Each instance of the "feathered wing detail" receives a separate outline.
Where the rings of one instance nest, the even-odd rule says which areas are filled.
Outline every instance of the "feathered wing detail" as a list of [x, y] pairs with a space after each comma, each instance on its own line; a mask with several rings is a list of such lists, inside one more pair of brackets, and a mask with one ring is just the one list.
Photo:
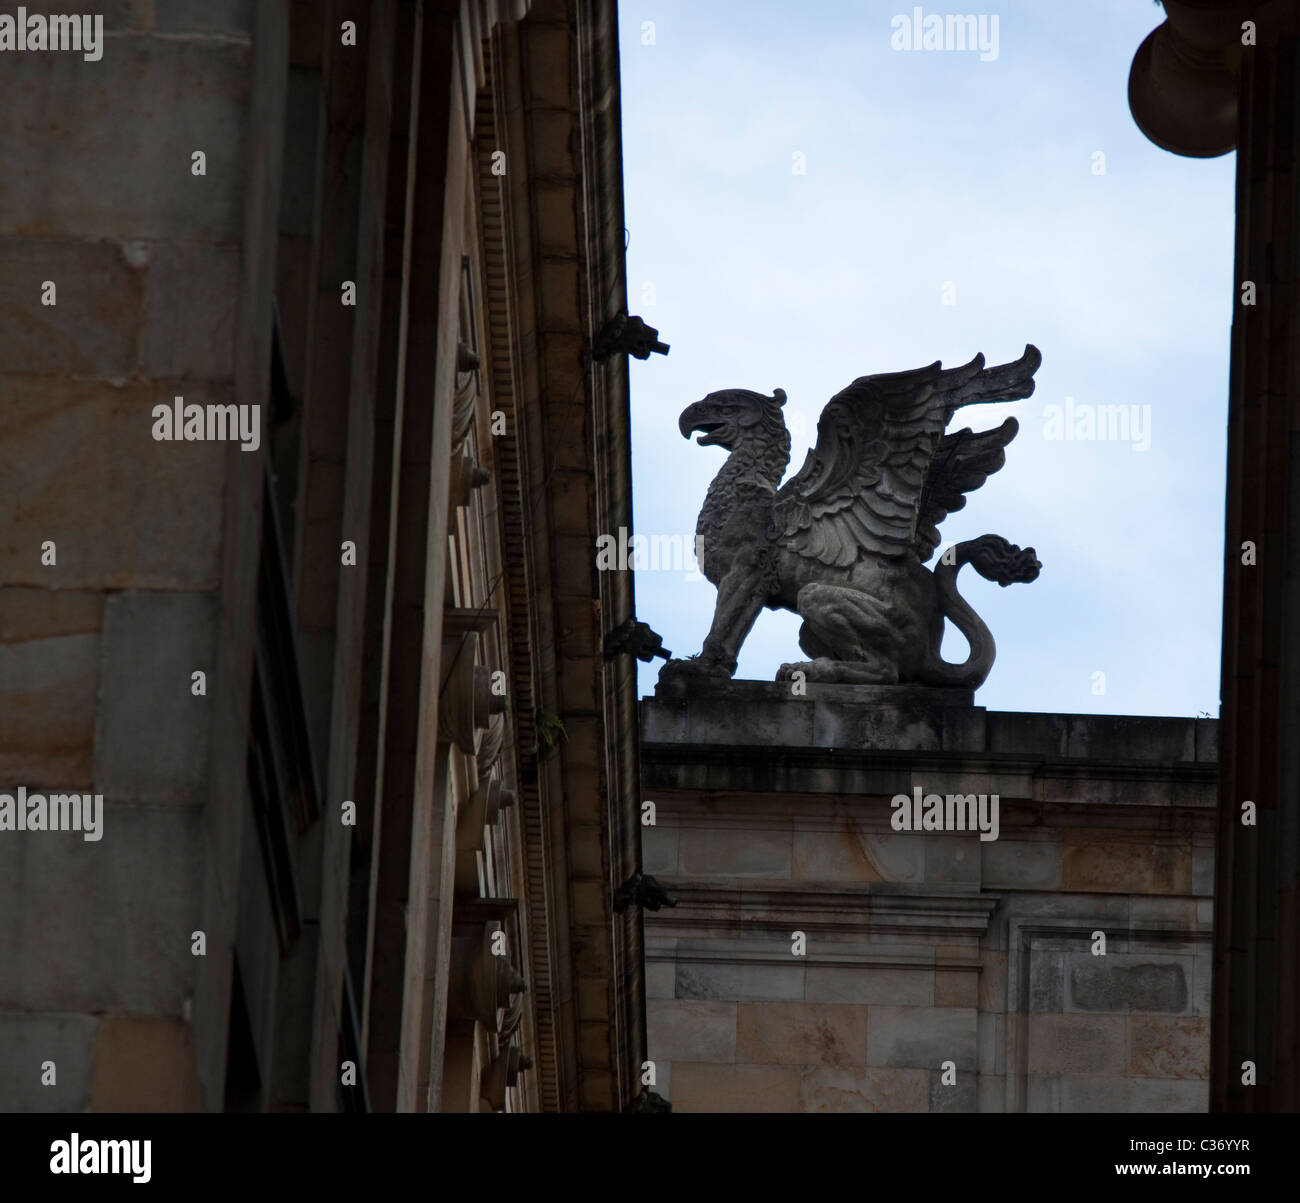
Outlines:
[[1009, 417], [1000, 427], [976, 435], [968, 428], [946, 435], [941, 439], [932, 459], [921, 493], [914, 548], [919, 560], [924, 564], [931, 556], [940, 541], [937, 526], [951, 513], [964, 507], [967, 494], [982, 486], [989, 476], [1001, 469], [1005, 462], [1004, 448], [1018, 433], [1018, 421]]
[[[799, 472], [779, 490], [772, 509], [773, 539], [779, 544], [828, 566], [849, 567], [865, 552], [896, 558], [916, 546], [922, 493], [945, 427], [958, 407], [976, 402], [1017, 399], [1030, 395], [1040, 356], [1032, 346], [1019, 361], [985, 370], [983, 355], [957, 368], [944, 370], [939, 362], [911, 371], [860, 377], [828, 402], [819, 420], [817, 441]], [[967, 490], [955, 485], [943, 494], [949, 500]]]

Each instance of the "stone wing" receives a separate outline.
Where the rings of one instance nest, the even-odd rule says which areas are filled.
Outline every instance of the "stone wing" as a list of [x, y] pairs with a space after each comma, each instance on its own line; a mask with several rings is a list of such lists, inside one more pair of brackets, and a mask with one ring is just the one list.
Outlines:
[[889, 556], [901, 555], [913, 542], [918, 501], [930, 459], [947, 420], [947, 406], [933, 387], [943, 373], [938, 363], [911, 372], [861, 377], [828, 401], [819, 419], [817, 440], [800, 471], [779, 491], [772, 507], [776, 542], [825, 565], [842, 567], [854, 564], [863, 550]]
[[[897, 558], [918, 546], [922, 498], [936, 451], [943, 445], [944, 430], [956, 409], [967, 404], [1025, 398], [1033, 392], [1033, 374], [1042, 359], [1035, 348], [1028, 345], [1021, 359], [985, 370], [982, 354], [960, 367], [944, 370], [940, 362], [913, 371], [860, 377], [830, 400], [819, 418], [817, 441], [799, 472], [779, 490], [773, 505], [771, 539], [778, 544], [828, 566], [849, 567], [865, 552]], [[944, 484], [933, 500], [940, 507], [983, 481], [962, 488], [955, 476], [951, 486]], [[972, 457], [967, 468], [976, 470], [978, 457]]]
[[978, 488], [1006, 463], [1004, 449], [1019, 431], [1016, 418], [1008, 418], [1002, 426], [976, 435], [968, 428], [943, 436], [932, 459], [922, 490], [914, 547], [919, 560], [924, 563], [930, 558], [939, 542], [938, 526], [948, 514], [964, 507], [967, 494]]

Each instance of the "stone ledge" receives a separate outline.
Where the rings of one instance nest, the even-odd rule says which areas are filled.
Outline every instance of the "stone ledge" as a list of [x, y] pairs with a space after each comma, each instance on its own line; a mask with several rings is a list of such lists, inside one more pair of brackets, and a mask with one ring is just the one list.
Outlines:
[[651, 757], [667, 754], [677, 760], [687, 747], [730, 749], [800, 750], [837, 753], [868, 752], [875, 755], [931, 753], [947, 758], [957, 754], [1017, 759], [1027, 764], [1081, 762], [1095, 773], [1101, 765], [1198, 767], [1212, 770], [1218, 759], [1217, 720], [1182, 717], [991, 712], [971, 704], [969, 691], [903, 686], [808, 685], [807, 696], [792, 696], [784, 682], [723, 681], [704, 685], [657, 687], [655, 696], [641, 699], [642, 743]]
[[702, 678], [694, 681], [675, 680], [656, 684], [654, 698], [667, 701], [760, 701], [791, 702], [818, 700], [860, 705], [887, 705], [920, 706], [932, 709], [973, 706], [974, 690], [930, 687], [918, 685], [871, 685], [808, 683], [802, 687], [807, 693], [795, 697], [790, 682], [720, 678], [714, 679]]

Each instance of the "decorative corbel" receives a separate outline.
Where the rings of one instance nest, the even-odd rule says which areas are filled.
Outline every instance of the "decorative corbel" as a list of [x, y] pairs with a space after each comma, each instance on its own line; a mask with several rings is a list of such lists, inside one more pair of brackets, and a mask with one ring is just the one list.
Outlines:
[[494, 1112], [504, 1110], [506, 1089], [517, 1085], [520, 1073], [533, 1065], [532, 1059], [522, 1052], [518, 1045], [513, 1042], [505, 1046], [484, 1072], [480, 1080], [480, 1098], [488, 1102]]
[[452, 456], [449, 478], [449, 502], [447, 524], [448, 533], [453, 533], [456, 525], [456, 510], [470, 504], [472, 493], [486, 484], [491, 480], [491, 473], [477, 464], [466, 452]]
[[478, 894], [478, 877], [476, 854], [484, 845], [483, 830], [495, 823], [502, 809], [515, 805], [515, 792], [504, 785], [499, 778], [480, 779], [477, 789], [459, 807], [456, 818], [456, 844], [455, 889], [460, 894]]
[[493, 954], [494, 936], [503, 932], [499, 922], [489, 921], [462, 935], [453, 934], [451, 955], [448, 1015], [454, 1019], [475, 1020], [495, 1034], [499, 1029], [498, 1013], [509, 1008], [512, 997], [526, 991], [526, 983], [506, 953]]
[[504, 712], [506, 701], [504, 695], [494, 694], [491, 687], [492, 673], [488, 668], [475, 664], [476, 633], [466, 631], [458, 640], [444, 641], [444, 663], [449, 665], [444, 671], [439, 698], [439, 721], [446, 738], [467, 755], [477, 755], [478, 732], [488, 727], [493, 714]]

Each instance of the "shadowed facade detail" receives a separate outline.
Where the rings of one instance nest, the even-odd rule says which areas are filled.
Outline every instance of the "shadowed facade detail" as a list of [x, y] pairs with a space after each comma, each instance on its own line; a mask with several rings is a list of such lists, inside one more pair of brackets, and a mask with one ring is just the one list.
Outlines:
[[[697, 525], [696, 547], [703, 574], [719, 588], [714, 618], [700, 656], [665, 664], [660, 679], [667, 683], [733, 675], [739, 650], [763, 607], [795, 611], [804, 619], [798, 642], [810, 661], [782, 665], [778, 680], [802, 671], [805, 680], [833, 683], [977, 688], [987, 677], [995, 656], [995, 642], [986, 625], [956, 590], [956, 575], [965, 563], [1001, 585], [1035, 580], [1041, 566], [1033, 553], [992, 534], [955, 545], [932, 571], [924, 566], [939, 544], [938, 524], [1005, 463], [1004, 449], [1019, 430], [1014, 417], [991, 431], [943, 433], [954, 412], [964, 405], [1024, 399], [1032, 394], [1041, 355], [1030, 345], [1019, 360], [985, 369], [983, 355], [948, 371], [938, 362], [917, 370], [861, 377], [831, 399], [819, 419], [817, 442], [800, 471], [782, 486], [791, 444], [781, 411], [787, 396], [780, 388], [770, 397], [741, 388], [714, 392], [683, 410], [678, 424], [684, 438], [701, 431], [700, 446], [723, 446], [731, 453], [709, 488]], [[952, 665], [939, 656], [945, 618], [954, 622], [971, 646], [966, 662]]]

